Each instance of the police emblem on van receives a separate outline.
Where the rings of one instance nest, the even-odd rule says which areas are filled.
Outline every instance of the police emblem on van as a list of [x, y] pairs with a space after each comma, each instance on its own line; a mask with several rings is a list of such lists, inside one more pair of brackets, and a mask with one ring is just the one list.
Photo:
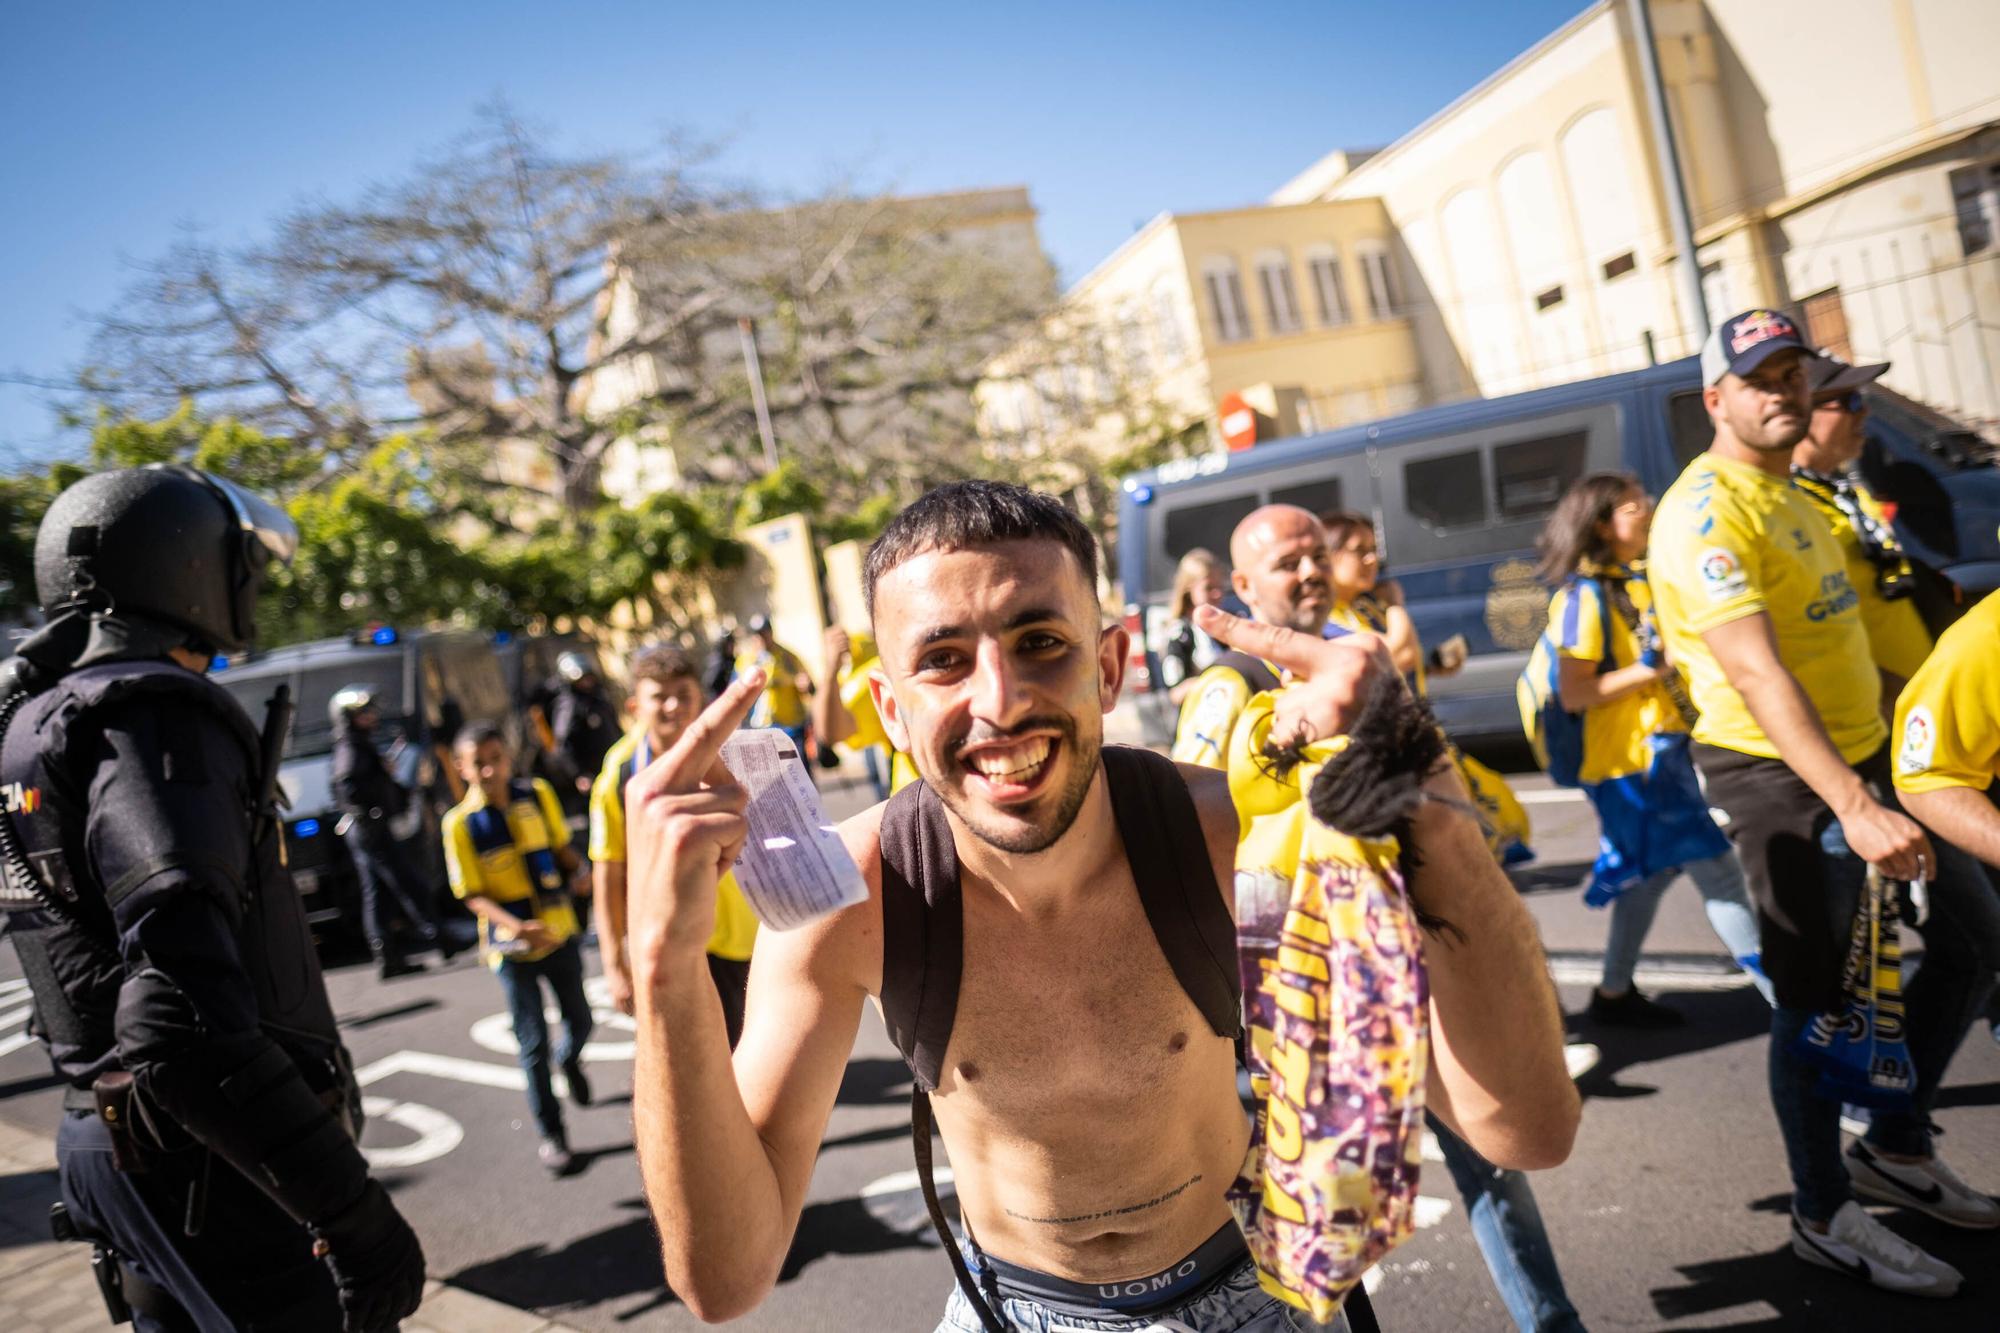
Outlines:
[[1484, 619], [1496, 645], [1505, 650], [1525, 650], [1532, 648], [1546, 626], [1549, 593], [1536, 581], [1534, 564], [1521, 560], [1504, 560], [1491, 569], [1491, 585], [1484, 605]]

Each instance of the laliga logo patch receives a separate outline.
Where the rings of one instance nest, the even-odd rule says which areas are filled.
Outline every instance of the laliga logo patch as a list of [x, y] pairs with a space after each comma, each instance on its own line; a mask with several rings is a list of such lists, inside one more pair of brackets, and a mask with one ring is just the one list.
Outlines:
[[1912, 708], [1906, 717], [1897, 759], [1898, 771], [1906, 775], [1915, 775], [1929, 770], [1936, 746], [1937, 729], [1932, 715], [1927, 706], [1919, 705]]
[[1738, 559], [1733, 552], [1720, 548], [1710, 548], [1699, 555], [1697, 563], [1703, 585], [1712, 601], [1722, 601], [1739, 595], [1747, 590], [1747, 582]]
[[1756, 310], [1742, 317], [1737, 323], [1730, 339], [1731, 355], [1740, 355], [1750, 348], [1776, 337], [1796, 336], [1796, 330], [1792, 323], [1781, 315], [1767, 310]]

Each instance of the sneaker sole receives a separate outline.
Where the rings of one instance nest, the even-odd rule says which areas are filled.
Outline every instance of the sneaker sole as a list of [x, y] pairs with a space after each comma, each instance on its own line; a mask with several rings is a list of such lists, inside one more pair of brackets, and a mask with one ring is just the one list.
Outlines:
[[1979, 1231], [2000, 1230], [2000, 1216], [1987, 1220], [1973, 1220], [1954, 1214], [1891, 1186], [1880, 1185], [1874, 1180], [1849, 1171], [1850, 1186], [1854, 1194], [1874, 1203], [1898, 1207], [1918, 1212], [1961, 1229]]
[[1879, 1289], [1895, 1293], [1935, 1299], [1950, 1299], [1958, 1294], [1959, 1286], [1950, 1287], [1905, 1285], [1901, 1275], [1892, 1270], [1879, 1270], [1865, 1257], [1857, 1256], [1851, 1264], [1823, 1251], [1794, 1229], [1791, 1244], [1792, 1252], [1803, 1261], [1844, 1275]]

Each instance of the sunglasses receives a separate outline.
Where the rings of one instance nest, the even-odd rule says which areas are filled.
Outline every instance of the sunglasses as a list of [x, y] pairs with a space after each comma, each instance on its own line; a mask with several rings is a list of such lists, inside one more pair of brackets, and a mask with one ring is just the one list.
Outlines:
[[1866, 410], [1862, 395], [1858, 389], [1839, 396], [1815, 403], [1815, 408], [1835, 408], [1847, 414], [1858, 415]]

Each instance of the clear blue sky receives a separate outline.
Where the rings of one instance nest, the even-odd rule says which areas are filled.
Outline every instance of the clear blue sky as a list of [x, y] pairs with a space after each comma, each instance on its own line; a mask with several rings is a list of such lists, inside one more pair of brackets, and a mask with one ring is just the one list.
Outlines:
[[[723, 171], [790, 192], [857, 174], [866, 186], [915, 192], [1025, 183], [1040, 211], [1041, 237], [1066, 281], [1080, 275], [1153, 214], [1251, 203], [1332, 148], [1389, 143], [1583, 8], [1584, 0], [1268, 3], [1231, 12], [1196, 3], [820, 4], [699, 5], [598, 0], [553, 4], [349, 0], [343, 4], [14, 0], [0, 8], [0, 375], [60, 375], [83, 355], [85, 312], [107, 309], [130, 278], [126, 263], [158, 255], [188, 223], [222, 244], [248, 238], [300, 196], [338, 196], [399, 173], [422, 151], [466, 130], [478, 105], [499, 93], [568, 148], [642, 151], [672, 127], [727, 141]], [[0, 467], [69, 448], [39, 392], [0, 383]]]

